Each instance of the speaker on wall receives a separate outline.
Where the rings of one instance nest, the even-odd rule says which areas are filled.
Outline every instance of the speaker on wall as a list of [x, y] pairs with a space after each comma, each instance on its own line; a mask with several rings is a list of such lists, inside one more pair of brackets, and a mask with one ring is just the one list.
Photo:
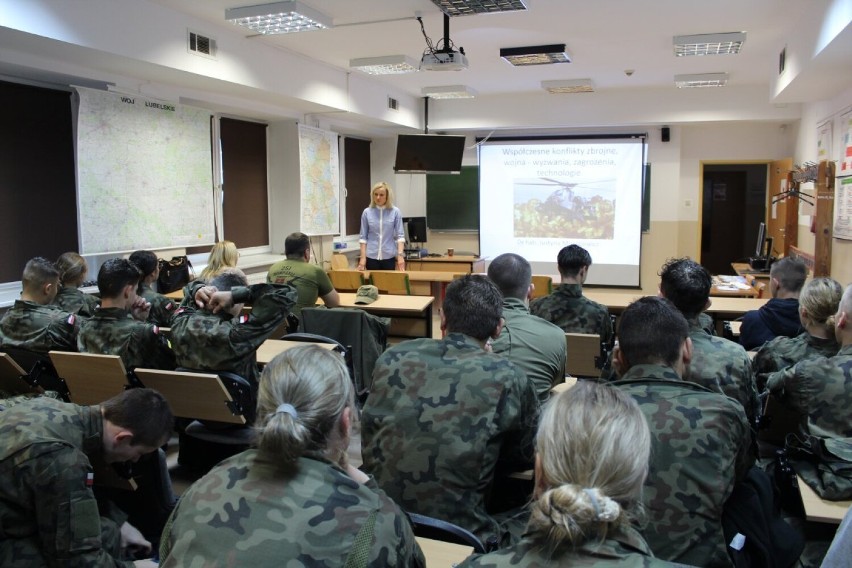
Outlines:
[[661, 138], [662, 142], [669, 142], [670, 140], [670, 128], [666, 126], [661, 128]]

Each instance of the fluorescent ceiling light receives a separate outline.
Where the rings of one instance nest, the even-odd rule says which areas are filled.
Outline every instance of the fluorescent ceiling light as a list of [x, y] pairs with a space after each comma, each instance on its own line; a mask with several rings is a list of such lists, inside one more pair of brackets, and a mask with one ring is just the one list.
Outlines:
[[732, 32], [730, 33], [700, 34], [696, 35], [674, 36], [673, 40], [674, 52], [676, 56], [713, 55], [728, 54], [735, 54], [739, 53], [746, 38], [746, 32]]
[[473, 89], [464, 85], [452, 85], [448, 86], [423, 87], [421, 91], [422, 95], [435, 99], [449, 99], [470, 98], [474, 98], [478, 93]]
[[491, 13], [527, 10], [524, 0], [432, 0], [443, 12], [449, 16], [457, 16], [470, 15], [484, 13]]
[[541, 83], [542, 88], [553, 94], [568, 94], [579, 93], [594, 92], [594, 88], [591, 79], [577, 79], [575, 80], [565, 80], [543, 81]]
[[226, 9], [225, 14], [225, 19], [235, 24], [244, 26], [260, 34], [282, 34], [325, 29], [332, 27], [332, 19], [323, 14], [294, 0], [289, 0], [260, 5]]
[[394, 55], [390, 56], [386, 56], [354, 59], [350, 61], [349, 66], [369, 74], [381, 75], [392, 74], [399, 74], [415, 72], [419, 70], [418, 63], [408, 56], [402, 55]]
[[728, 79], [728, 73], [708, 73], [706, 74], [699, 74], [677, 75], [674, 76], [675, 83], [678, 88], [691, 87], [717, 87], [726, 86]]
[[532, 46], [500, 49], [500, 57], [515, 66], [536, 65], [562, 63], [571, 63], [570, 55], [565, 50], [565, 44], [554, 44], [552, 45]]

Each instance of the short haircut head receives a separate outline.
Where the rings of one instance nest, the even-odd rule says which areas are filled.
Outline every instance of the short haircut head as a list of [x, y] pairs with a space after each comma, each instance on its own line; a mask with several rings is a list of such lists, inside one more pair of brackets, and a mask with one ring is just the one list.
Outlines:
[[113, 258], [103, 263], [99, 271], [97, 281], [99, 290], [102, 297], [109, 298], [117, 298], [122, 292], [127, 285], [137, 286], [141, 278], [141, 272], [136, 266], [127, 259], [119, 258]]
[[26, 263], [22, 276], [22, 286], [25, 290], [32, 291], [40, 289], [45, 285], [51, 283], [56, 283], [59, 279], [59, 273], [54, 264], [48, 260], [42, 257], [35, 257]]
[[225, 268], [218, 275], [214, 277], [210, 284], [215, 287], [220, 291], [229, 291], [235, 287], [248, 285], [247, 277], [240, 269], [234, 268]]
[[629, 367], [640, 364], [660, 364], [672, 366], [679, 361], [683, 344], [689, 336], [689, 326], [684, 316], [668, 299], [648, 296], [639, 299], [630, 304], [623, 313], [619, 321], [618, 332], [618, 345]]
[[587, 250], [575, 244], [571, 244], [561, 249], [557, 257], [557, 262], [560, 275], [568, 277], [576, 277], [578, 273], [582, 268], [591, 266], [592, 262], [591, 256]]
[[521, 256], [513, 253], [505, 253], [497, 257], [490, 263], [487, 274], [490, 279], [497, 285], [503, 296], [520, 299], [525, 299], [531, 282], [531, 267], [528, 261]]
[[671, 302], [688, 319], [696, 318], [706, 307], [712, 285], [712, 277], [706, 269], [695, 261], [688, 258], [669, 259], [663, 266], [660, 273], [661, 280], [660, 289], [663, 296]]
[[804, 285], [799, 298], [799, 305], [806, 310], [807, 316], [813, 323], [822, 327], [827, 331], [833, 332], [833, 320], [828, 319], [836, 314], [840, 303], [843, 292], [841, 285], [836, 281], [830, 278], [821, 277], [813, 279]]
[[76, 252], [64, 252], [56, 261], [55, 266], [59, 274], [60, 282], [64, 284], [75, 284], [82, 281], [88, 269], [86, 261], [83, 257]]
[[370, 207], [377, 207], [375, 200], [375, 194], [376, 190], [381, 189], [386, 190], [387, 198], [384, 206], [388, 208], [392, 208], [394, 201], [393, 196], [393, 192], [390, 186], [385, 182], [378, 182], [372, 187], [370, 195]]
[[133, 388], [125, 391], [101, 404], [104, 419], [133, 433], [132, 445], [159, 446], [167, 441], [174, 427], [174, 417], [169, 405], [163, 396], [155, 390], [144, 388]]
[[779, 286], [785, 290], [794, 293], [800, 292], [807, 278], [808, 269], [804, 261], [797, 257], [791, 257], [787, 256], [777, 261], [772, 264], [770, 270], [770, 277], [778, 280]]
[[285, 240], [285, 256], [289, 259], [303, 259], [305, 252], [310, 248], [310, 241], [308, 236], [300, 232], [294, 232], [287, 236]]
[[148, 276], [153, 273], [157, 269], [159, 261], [157, 255], [151, 251], [145, 250], [139, 250], [132, 253], [129, 258], [130, 262], [137, 266], [141, 273], [143, 278]]
[[487, 277], [480, 275], [469, 275], [453, 280], [447, 287], [443, 308], [448, 332], [462, 333], [478, 340], [486, 340], [491, 336], [499, 324], [502, 316], [502, 296], [496, 285]]
[[643, 484], [647, 474], [651, 443], [651, 437], [645, 417], [635, 400], [629, 395], [612, 386], [581, 380], [576, 386], [553, 397], [543, 411], [536, 440], [536, 447], [545, 488], [532, 505], [528, 528], [536, 543], [551, 549], [569, 543], [576, 547], [595, 538], [604, 540], [609, 529], [627, 525], [633, 512], [639, 507]]
[[[259, 384], [256, 429], [258, 433], [257, 443], [259, 452], [272, 457], [278, 462], [293, 466], [299, 457], [308, 454], [319, 454], [338, 464], [340, 456], [330, 455], [332, 451], [345, 452], [346, 448], [341, 447], [342, 435], [336, 427], [345, 408], [354, 406], [353, 386], [342, 357], [338, 353], [309, 344], [290, 349], [278, 355], [264, 368]], [[278, 410], [283, 403], [292, 407], [292, 412]]]

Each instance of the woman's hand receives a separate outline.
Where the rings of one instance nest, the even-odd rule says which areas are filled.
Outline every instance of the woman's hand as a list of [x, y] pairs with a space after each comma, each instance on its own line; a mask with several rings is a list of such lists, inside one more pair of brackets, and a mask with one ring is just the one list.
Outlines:
[[360, 258], [358, 262], [357, 269], [357, 270], [362, 271], [364, 271], [366, 262], [364, 258]]
[[403, 255], [398, 255], [397, 258], [397, 266], [399, 270], [404, 271], [405, 269], [405, 259]]

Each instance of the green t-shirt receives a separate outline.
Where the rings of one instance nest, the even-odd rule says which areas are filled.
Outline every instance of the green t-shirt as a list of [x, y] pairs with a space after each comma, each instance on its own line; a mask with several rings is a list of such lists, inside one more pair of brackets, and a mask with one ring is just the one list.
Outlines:
[[267, 277], [267, 283], [284, 284], [290, 284], [298, 290], [298, 299], [297, 304], [292, 311], [295, 315], [299, 316], [302, 308], [315, 306], [318, 296], [324, 296], [334, 290], [333, 286], [327, 274], [319, 266], [300, 260], [286, 259], [276, 263], [270, 267]]

